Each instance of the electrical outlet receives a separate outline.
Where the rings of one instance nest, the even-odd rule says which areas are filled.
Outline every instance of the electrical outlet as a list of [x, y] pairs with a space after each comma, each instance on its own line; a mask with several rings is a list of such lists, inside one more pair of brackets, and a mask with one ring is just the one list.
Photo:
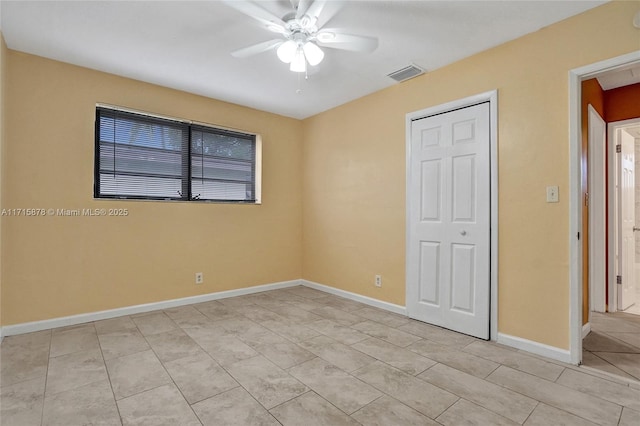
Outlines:
[[382, 285], [382, 280], [381, 275], [375, 275], [375, 286], [377, 287], [381, 287]]
[[195, 274], [195, 284], [203, 284], [203, 273], [201, 272], [199, 272]]

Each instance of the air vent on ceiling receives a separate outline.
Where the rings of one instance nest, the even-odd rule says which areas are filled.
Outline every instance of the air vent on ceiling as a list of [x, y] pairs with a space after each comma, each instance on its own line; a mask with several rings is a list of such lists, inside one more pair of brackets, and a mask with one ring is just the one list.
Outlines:
[[402, 82], [415, 77], [424, 73], [425, 71], [421, 68], [413, 64], [406, 67], [388, 74], [388, 77], [392, 78], [398, 82]]

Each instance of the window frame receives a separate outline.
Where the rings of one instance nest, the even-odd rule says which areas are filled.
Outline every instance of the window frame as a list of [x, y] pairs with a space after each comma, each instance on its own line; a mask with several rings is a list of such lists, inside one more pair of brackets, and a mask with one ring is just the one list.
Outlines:
[[[148, 201], [211, 203], [257, 205], [261, 204], [262, 141], [260, 134], [205, 123], [164, 116], [121, 107], [97, 103], [95, 107], [94, 140], [94, 172], [93, 199], [100, 200]], [[181, 128], [186, 135], [186, 146], [180, 150], [182, 158], [180, 180], [183, 193], [176, 197], [164, 196], [116, 194], [101, 194], [100, 181], [101, 175], [105, 172], [100, 170], [101, 152], [100, 124], [101, 112], [105, 112], [116, 116], [120, 115], [128, 119], [154, 124], [165, 125], [176, 128]], [[229, 158], [230, 161], [245, 162], [251, 164], [251, 181], [244, 181], [243, 183], [251, 186], [253, 198], [243, 200], [194, 198], [192, 191], [192, 182], [199, 178], [192, 176], [192, 162], [195, 157], [203, 154], [193, 153], [192, 140], [194, 132], [207, 132], [223, 136], [236, 136], [251, 142], [253, 151], [253, 160]], [[151, 176], [151, 174], [140, 173], [141, 176]], [[226, 181], [223, 179], [210, 179], [214, 181]]]

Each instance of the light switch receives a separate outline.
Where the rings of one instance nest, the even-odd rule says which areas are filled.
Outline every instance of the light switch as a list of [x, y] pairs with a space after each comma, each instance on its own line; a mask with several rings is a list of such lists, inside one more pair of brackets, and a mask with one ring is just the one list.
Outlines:
[[547, 186], [546, 189], [546, 199], [547, 203], [555, 203], [559, 202], [559, 190], [558, 186]]

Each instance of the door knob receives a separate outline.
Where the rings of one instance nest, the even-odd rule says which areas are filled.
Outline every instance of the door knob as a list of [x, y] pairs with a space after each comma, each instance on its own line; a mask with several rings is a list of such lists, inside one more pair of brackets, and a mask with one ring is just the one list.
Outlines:
[[635, 227], [634, 225], [633, 229], [634, 233], [636, 231], [640, 231], [640, 227]]
[[460, 230], [460, 234], [463, 236], [464, 236], [468, 233], [464, 230]]

